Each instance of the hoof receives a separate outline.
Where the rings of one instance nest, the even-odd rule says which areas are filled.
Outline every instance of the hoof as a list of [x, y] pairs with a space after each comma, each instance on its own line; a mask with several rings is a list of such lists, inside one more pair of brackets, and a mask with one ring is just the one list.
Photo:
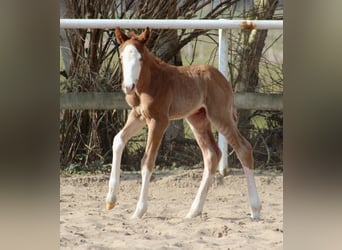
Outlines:
[[201, 216], [202, 214], [202, 212], [200, 211], [190, 211], [186, 216], [185, 218], [187, 219], [191, 219], [197, 217], [197, 216]]
[[131, 218], [132, 219], [141, 219], [144, 214], [145, 214], [147, 210], [147, 206], [143, 206], [141, 207], [137, 207], [136, 211], [134, 213]]
[[109, 210], [113, 209], [115, 207], [115, 203], [111, 202], [107, 202], [106, 205], [106, 209]]
[[144, 214], [145, 213], [138, 213], [136, 212], [129, 218], [133, 220], [139, 219], [143, 219], [142, 218]]
[[261, 206], [256, 207], [258, 208], [251, 208], [251, 218], [256, 221], [259, 221], [260, 219]]
[[251, 218], [255, 221], [259, 221], [260, 219], [260, 212], [253, 212], [255, 213], [251, 213]]
[[142, 217], [141, 215], [140, 217], [137, 215], [133, 215], [129, 218], [132, 220], [135, 220], [143, 218]]

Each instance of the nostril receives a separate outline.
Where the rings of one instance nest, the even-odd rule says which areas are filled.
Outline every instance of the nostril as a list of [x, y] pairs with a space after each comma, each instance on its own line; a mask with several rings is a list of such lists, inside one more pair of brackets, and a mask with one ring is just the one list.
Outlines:
[[126, 87], [126, 89], [130, 91], [134, 90], [135, 86], [135, 84], [133, 84], [129, 87]]
[[136, 84], [133, 84], [129, 86], [123, 86], [123, 91], [127, 94], [132, 93], [134, 91]]

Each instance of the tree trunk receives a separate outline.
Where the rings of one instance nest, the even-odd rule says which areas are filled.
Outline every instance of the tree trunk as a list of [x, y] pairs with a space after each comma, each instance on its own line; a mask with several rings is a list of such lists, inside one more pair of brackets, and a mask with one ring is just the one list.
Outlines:
[[[244, 35], [243, 39], [244, 41], [244, 45], [241, 54], [239, 73], [236, 81], [235, 92], [256, 92], [259, 82], [259, 65], [265, 43], [265, 40], [267, 36], [267, 30], [246, 30], [242, 31]], [[255, 11], [252, 12], [251, 19], [272, 19], [274, 13], [277, 5], [278, 0], [255, 0], [254, 3], [255, 7]], [[249, 132], [252, 126], [250, 120], [251, 110], [238, 110], [239, 122], [239, 127], [242, 134], [248, 138], [249, 138]]]

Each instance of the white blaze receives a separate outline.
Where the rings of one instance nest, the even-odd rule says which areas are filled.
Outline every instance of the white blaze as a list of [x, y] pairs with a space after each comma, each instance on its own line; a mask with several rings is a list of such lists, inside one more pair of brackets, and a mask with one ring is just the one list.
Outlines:
[[141, 64], [140, 62], [141, 56], [135, 46], [131, 45], [127, 45], [124, 49], [121, 54], [121, 58], [123, 70], [123, 87], [129, 89], [127, 90], [132, 90], [134, 86], [134, 84], [137, 84], [139, 77], [141, 69]]

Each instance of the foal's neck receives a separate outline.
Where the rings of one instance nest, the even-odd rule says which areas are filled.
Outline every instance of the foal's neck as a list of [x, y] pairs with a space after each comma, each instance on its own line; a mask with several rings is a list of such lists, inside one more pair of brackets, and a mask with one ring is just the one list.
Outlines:
[[164, 79], [163, 74], [166, 78], [165, 73], [167, 73], [169, 68], [174, 67], [173, 65], [168, 64], [156, 56], [145, 47], [143, 57], [143, 64], [142, 69], [140, 75], [139, 83], [137, 87], [137, 94], [138, 96], [143, 92], [151, 88], [151, 84], [152, 84], [152, 86], [154, 81], [157, 85], [158, 83], [153, 80], [160, 79]]

